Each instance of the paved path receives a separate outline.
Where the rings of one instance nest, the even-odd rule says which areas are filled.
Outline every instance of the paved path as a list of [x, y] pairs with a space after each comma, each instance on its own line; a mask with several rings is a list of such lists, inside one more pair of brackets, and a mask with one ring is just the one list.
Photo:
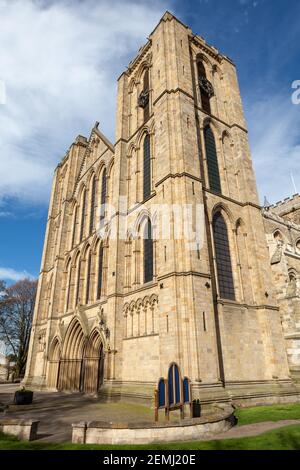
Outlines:
[[282, 427], [291, 425], [296, 424], [300, 425], [300, 420], [280, 420], [282, 421], [275, 422], [269, 421], [265, 422], [233, 427], [229, 431], [222, 433], [216, 435], [208, 440], [214, 440], [227, 439], [247, 437], [259, 435], [271, 430], [278, 429]]
[[[53, 442], [62, 442], [71, 441], [72, 429], [71, 424], [76, 422], [83, 421], [130, 422], [134, 423], [139, 422], [146, 422], [153, 423], [153, 411], [144, 405], [138, 404], [118, 402], [112, 402], [108, 404], [96, 398], [77, 393], [73, 394], [54, 392], [34, 392], [34, 405], [24, 407], [12, 406], [13, 397], [14, 391], [20, 388], [20, 384], [0, 384], [0, 403], [10, 404], [10, 409], [6, 411], [5, 416], [9, 418], [23, 418], [40, 420], [38, 440], [42, 441]], [[294, 424], [300, 424], [300, 420], [285, 420], [277, 422], [268, 422], [258, 423], [235, 427], [226, 432], [211, 437], [209, 440], [215, 440], [255, 436], [271, 430]], [[0, 412], [0, 418], [4, 414]]]
[[[4, 415], [9, 418], [32, 419], [40, 421], [39, 428], [39, 440], [43, 441], [60, 442], [71, 441], [72, 429], [71, 424], [81, 421], [131, 422], [153, 422], [154, 412], [146, 406], [140, 404], [117, 402], [107, 403], [102, 401], [97, 397], [93, 397], [76, 393], [72, 394], [56, 392], [35, 392], [33, 405], [21, 406], [12, 405], [14, 392], [21, 387], [19, 384], [15, 385], [11, 384], [0, 384], [0, 403], [11, 405]], [[4, 414], [0, 412], [0, 418]]]

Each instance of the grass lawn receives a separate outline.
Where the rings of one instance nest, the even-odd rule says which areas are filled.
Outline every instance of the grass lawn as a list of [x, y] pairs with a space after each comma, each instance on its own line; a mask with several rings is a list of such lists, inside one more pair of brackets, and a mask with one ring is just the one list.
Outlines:
[[285, 405], [275, 405], [254, 407], [250, 408], [238, 409], [235, 413], [235, 415], [238, 419], [238, 425], [241, 426], [243, 425], [270, 421], [276, 422], [281, 420], [285, 420], [300, 419], [300, 404], [287, 404]]
[[83, 445], [78, 445], [69, 443], [59, 444], [39, 443], [38, 441], [32, 442], [19, 441], [15, 438], [0, 434], [0, 450], [137, 450], [141, 449], [152, 450], [300, 450], [300, 425], [295, 425], [268, 432], [258, 436], [238, 439], [217, 440], [202, 442], [195, 442], [177, 443], [164, 445], [130, 446]]
[[[219, 440], [177, 443], [136, 446], [79, 445], [68, 443], [58, 444], [44, 443], [37, 441], [32, 442], [20, 441], [15, 437], [0, 433], [0, 450], [137, 450], [141, 449], [150, 450], [300, 450], [300, 421], [297, 425], [288, 426], [253, 437], [249, 437]], [[290, 405], [281, 405], [265, 406], [241, 409], [236, 411], [239, 426], [267, 421], [277, 421], [289, 419], [300, 419], [300, 404], [292, 404]]]

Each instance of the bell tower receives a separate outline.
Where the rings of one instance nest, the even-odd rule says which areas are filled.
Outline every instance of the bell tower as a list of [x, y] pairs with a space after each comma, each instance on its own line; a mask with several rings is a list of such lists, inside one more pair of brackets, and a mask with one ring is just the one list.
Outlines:
[[116, 138], [114, 146], [100, 131], [97, 122], [88, 138], [79, 136], [66, 153], [56, 172], [51, 201], [25, 380], [26, 384], [43, 388], [100, 393], [105, 396], [143, 398], [150, 402], [159, 379], [167, 376], [169, 368], [190, 380], [194, 399], [199, 397], [203, 403], [222, 400], [279, 396], [292, 392], [279, 309], [275, 297], [261, 209], [258, 198], [235, 64], [167, 11], [118, 80]]
[[[119, 240], [116, 258], [116, 289], [123, 297], [115, 311], [120, 323], [126, 326], [117, 335], [122, 356], [122, 366], [116, 366], [123, 384], [135, 386], [144, 382], [154, 383], [158, 377], [165, 375], [171, 362], [177, 362], [184, 376], [191, 378], [194, 391], [203, 397], [207, 392], [223, 394], [236, 389], [263, 389], [275, 381], [283, 384], [289, 382], [287, 364], [278, 309], [272, 287], [261, 209], [259, 205], [235, 64], [191, 30], [167, 11], [118, 82], [117, 125], [115, 151], [119, 169], [119, 196], [127, 201], [126, 215], [134, 221], [123, 240]], [[191, 244], [187, 238], [178, 236], [178, 219], [174, 214], [174, 207], [178, 208], [183, 218], [186, 207], [191, 208], [191, 226], [195, 230], [195, 219], [202, 214], [201, 239]], [[168, 237], [164, 237], [158, 229], [168, 215]], [[142, 241], [145, 230], [153, 242]]]

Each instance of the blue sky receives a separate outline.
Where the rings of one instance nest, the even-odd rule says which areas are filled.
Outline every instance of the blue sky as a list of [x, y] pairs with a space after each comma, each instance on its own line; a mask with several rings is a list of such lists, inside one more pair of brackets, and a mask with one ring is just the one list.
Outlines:
[[[300, 193], [300, 105], [291, 104], [292, 82], [300, 79], [300, 2], [296, 0], [190, 0], [183, 1], [165, 0], [160, 1], [68, 0], [0, 0], [0, 101], [0, 145], [0, 277], [12, 282], [26, 275], [37, 276], [39, 272], [52, 174], [54, 169], [77, 134], [87, 135], [96, 120], [100, 122], [100, 129], [113, 141], [115, 112], [116, 79], [167, 9], [222, 52], [234, 60], [238, 68], [240, 85], [249, 129], [253, 158], [261, 201], [265, 194], [272, 203], [294, 193], [291, 177], [291, 172]], [[1, 97], [5, 83], [5, 103]]]

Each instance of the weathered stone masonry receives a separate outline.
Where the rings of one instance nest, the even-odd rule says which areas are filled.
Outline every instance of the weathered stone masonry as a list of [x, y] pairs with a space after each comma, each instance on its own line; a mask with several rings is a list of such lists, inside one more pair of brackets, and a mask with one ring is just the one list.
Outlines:
[[[265, 232], [271, 247], [271, 219], [263, 216], [258, 199], [235, 65], [167, 11], [118, 82], [116, 139], [114, 146], [104, 137], [96, 123], [89, 138], [78, 136], [55, 171], [25, 383], [36, 387], [101, 393], [107, 396], [151, 398], [158, 378], [166, 376], [170, 363], [177, 362], [183, 376], [190, 377], [194, 396], [200, 396], [204, 402], [248, 396], [258, 401], [264, 397], [286, 396], [297, 393], [290, 374], [286, 350], [291, 348], [286, 328], [282, 326], [282, 317], [287, 323], [297, 302], [294, 298], [281, 298], [279, 283], [284, 284], [289, 273], [278, 267], [277, 275], [271, 267]], [[153, 205], [204, 205], [204, 245], [192, 250], [187, 242], [176, 237], [176, 222], [171, 218], [169, 239], [154, 236], [157, 218]], [[125, 212], [134, 221], [123, 237], [112, 237], [112, 226], [119, 228], [124, 214], [124, 200], [127, 205]], [[107, 203], [106, 213], [100, 214], [100, 204]], [[145, 232], [151, 235], [148, 243], [142, 238]], [[101, 237], [96, 229], [101, 226]]]

